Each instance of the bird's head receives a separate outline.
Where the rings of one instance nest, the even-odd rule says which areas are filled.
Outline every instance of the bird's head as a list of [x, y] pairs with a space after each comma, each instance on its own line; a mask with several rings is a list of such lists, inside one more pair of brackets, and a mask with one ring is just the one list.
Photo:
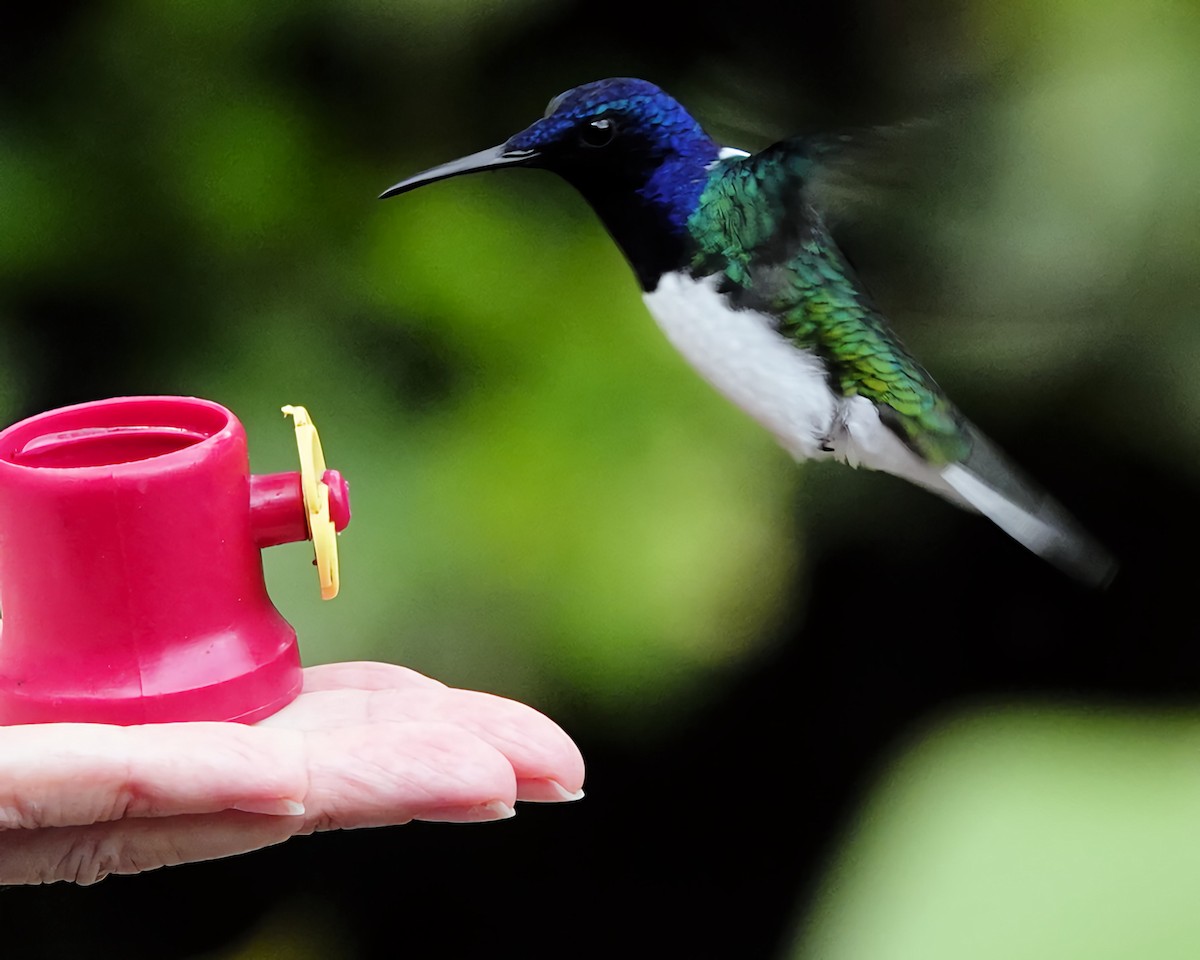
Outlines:
[[381, 197], [395, 196], [420, 186], [459, 175], [516, 166], [536, 167], [554, 171], [587, 193], [587, 187], [603, 183], [611, 187], [637, 190], [646, 185], [663, 165], [689, 161], [701, 168], [717, 158], [719, 148], [677, 101], [651, 83], [635, 79], [617, 78], [597, 81], [573, 88], [551, 99], [543, 117], [498, 146], [425, 170], [389, 188]]
[[676, 260], [688, 218], [698, 205], [711, 165], [719, 158], [721, 149], [675, 99], [645, 80], [617, 78], [592, 82], [570, 89], [551, 100], [544, 116], [500, 145], [420, 172], [386, 189], [380, 198], [393, 197], [424, 185], [460, 175], [512, 167], [529, 167], [551, 170], [572, 184], [597, 212], [646, 283], [645, 270], [661, 269], [662, 264], [647, 265], [646, 260]]

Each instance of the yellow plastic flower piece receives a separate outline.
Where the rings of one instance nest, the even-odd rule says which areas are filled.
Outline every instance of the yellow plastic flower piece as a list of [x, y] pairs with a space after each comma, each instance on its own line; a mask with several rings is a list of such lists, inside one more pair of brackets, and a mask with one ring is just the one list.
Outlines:
[[305, 407], [297, 405], [286, 405], [281, 408], [284, 415], [293, 417], [301, 466], [301, 483], [309, 534], [312, 540], [323, 600], [330, 600], [337, 596], [340, 584], [336, 532], [330, 513], [328, 485], [322, 479], [327, 470], [318, 433]]

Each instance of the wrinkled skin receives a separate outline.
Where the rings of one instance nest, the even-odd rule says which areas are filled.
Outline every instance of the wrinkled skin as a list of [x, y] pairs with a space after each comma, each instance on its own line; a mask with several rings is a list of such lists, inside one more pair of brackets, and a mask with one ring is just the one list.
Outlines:
[[122, 727], [94, 724], [53, 724], [0, 727], [0, 884], [92, 883], [110, 874], [131, 874], [164, 866], [243, 853], [314, 831], [400, 824], [413, 820], [476, 822], [512, 817], [516, 801], [566, 801], [582, 796], [583, 762], [576, 745], [557, 725], [528, 706], [485, 693], [455, 689], [407, 669], [382, 663], [343, 663], [306, 668], [301, 696], [276, 714], [252, 726], [230, 723], [179, 723]]

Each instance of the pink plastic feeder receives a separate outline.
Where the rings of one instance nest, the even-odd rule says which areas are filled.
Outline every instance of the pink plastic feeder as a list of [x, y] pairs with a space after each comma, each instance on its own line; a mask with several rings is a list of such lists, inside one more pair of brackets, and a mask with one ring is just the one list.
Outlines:
[[132, 397], [76, 405], [34, 416], [0, 433], [0, 724], [71, 721], [125, 724], [191, 720], [255, 721], [278, 710], [297, 695], [302, 680], [296, 634], [270, 601], [263, 577], [260, 548], [314, 536], [324, 596], [337, 593], [337, 563], [333, 533], [349, 521], [348, 487], [337, 472], [325, 470], [317, 437], [303, 408], [284, 408], [295, 416], [304, 471], [251, 477], [244, 427], [229, 410], [208, 400], [180, 397]]

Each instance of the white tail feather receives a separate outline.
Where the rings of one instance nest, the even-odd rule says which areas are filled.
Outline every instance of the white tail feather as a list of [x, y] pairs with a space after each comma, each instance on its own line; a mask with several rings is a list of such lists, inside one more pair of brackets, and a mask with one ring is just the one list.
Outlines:
[[[1001, 492], [964, 464], [951, 464], [941, 470], [941, 479], [964, 500], [1024, 546], [1077, 579], [1092, 586], [1105, 586], [1115, 574], [1116, 564], [1108, 552], [1083, 531], [1061, 506], [1038, 489], [1021, 488], [1019, 499], [1012, 492]], [[1011, 491], [1014, 477], [1008, 475], [1006, 486]]]
[[1018, 541], [1034, 552], [1044, 556], [1063, 541], [1063, 533], [1050, 524], [1029, 512], [991, 488], [960, 465], [952, 464], [942, 470], [941, 475], [948, 485], [973, 507]]

